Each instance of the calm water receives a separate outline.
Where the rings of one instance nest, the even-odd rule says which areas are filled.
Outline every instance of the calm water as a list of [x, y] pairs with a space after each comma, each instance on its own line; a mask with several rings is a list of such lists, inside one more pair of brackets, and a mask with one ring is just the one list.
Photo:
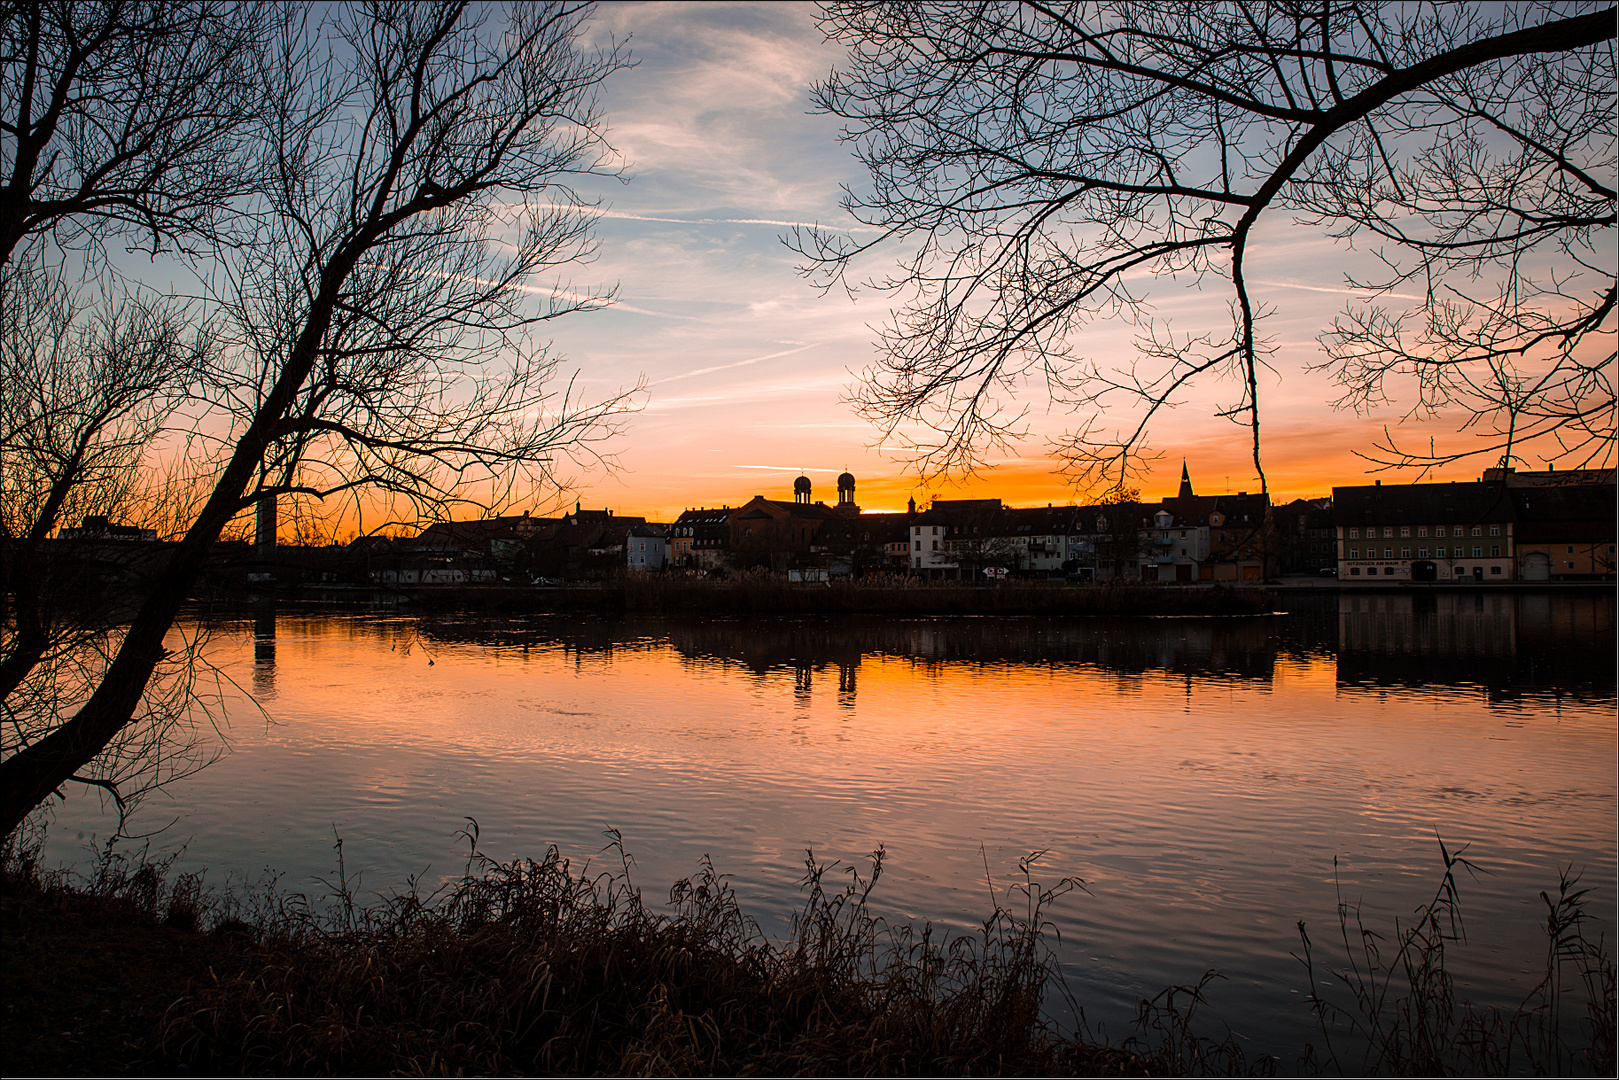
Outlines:
[[[1615, 857], [1614, 596], [1610, 595], [1298, 597], [1290, 614], [1246, 619], [1043, 620], [994, 618], [725, 620], [439, 617], [287, 609], [228, 624], [214, 635], [213, 659], [264, 706], [271, 723], [237, 703], [228, 757], [147, 804], [134, 826], [172, 825], [155, 839], [216, 880], [275, 867], [286, 887], [322, 892], [315, 879], [334, 875], [333, 828], [367, 892], [458, 873], [462, 852], [453, 835], [471, 815], [491, 855], [539, 854], [548, 843], [598, 867], [616, 866], [602, 832], [616, 827], [650, 898], [710, 854], [766, 931], [778, 932], [796, 904], [804, 851], [850, 864], [881, 844], [889, 854], [877, 897], [889, 913], [970, 928], [1031, 851], [1041, 880], [1080, 876], [1087, 885], [1052, 911], [1068, 978], [1091, 1020], [1119, 1033], [1140, 996], [1219, 968], [1214, 1011], [1256, 1047], [1291, 1055], [1311, 1036], [1295, 924], [1305, 918], [1322, 946], [1335, 928], [1336, 885], [1385, 926], [1431, 897], [1441, 868], [1437, 839], [1466, 851], [1484, 873], [1462, 882], [1469, 941], [1458, 968], [1463, 992], [1477, 1000], [1516, 1005], [1543, 959], [1539, 890], [1554, 887], [1561, 867], [1583, 869], [1605, 929], [1613, 930]], [[82, 795], [58, 810], [50, 854], [71, 861], [114, 822]]]

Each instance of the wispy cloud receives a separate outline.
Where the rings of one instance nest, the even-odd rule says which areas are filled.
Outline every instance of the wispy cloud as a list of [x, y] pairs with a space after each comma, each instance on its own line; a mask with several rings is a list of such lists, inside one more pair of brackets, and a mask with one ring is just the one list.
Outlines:
[[764, 361], [796, 354], [815, 347], [819, 343], [811, 343], [794, 348], [730, 363], [705, 367], [661, 378], [656, 385], [725, 370], [752, 365]]
[[883, 231], [875, 227], [860, 225], [838, 226], [821, 223], [782, 219], [711, 217], [689, 218], [636, 214], [604, 208], [588, 208], [582, 212], [596, 217], [625, 220], [698, 226], [724, 224], [817, 229], [824, 231], [851, 233], [861, 232], [874, 233]]
[[[579, 305], [581, 310], [594, 311], [610, 310], [628, 312], [660, 318], [701, 322], [705, 320], [698, 316], [691, 316], [645, 309], [593, 293], [581, 293], [556, 286], [539, 285], [513, 281], [507, 286], [523, 292], [550, 297], [557, 300]], [[503, 284], [501, 282], [455, 273], [424, 268], [406, 267], [405, 271], [423, 276], [494, 288]], [[376, 264], [361, 264], [368, 268], [383, 268]]]
[[[1296, 282], [1269, 280], [1255, 280], [1254, 284], [1272, 287], [1289, 288], [1312, 292], [1364, 297], [1370, 296], [1370, 290], [1365, 290], [1340, 287], [1312, 286]], [[1382, 296], [1418, 301], [1426, 299], [1424, 296], [1391, 292], [1378, 294]]]
[[833, 468], [771, 465], [735, 464], [731, 468], [780, 472], [822, 472], [826, 473], [841, 472], [842, 470]]

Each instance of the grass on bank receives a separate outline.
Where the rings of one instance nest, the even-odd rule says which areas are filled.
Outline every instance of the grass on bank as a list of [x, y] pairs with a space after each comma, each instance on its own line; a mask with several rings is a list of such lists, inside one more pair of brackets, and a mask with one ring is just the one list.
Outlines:
[[[671, 890], [668, 913], [651, 912], [625, 875], [576, 871], [553, 848], [541, 860], [494, 861], [477, 852], [475, 825], [467, 873], [432, 897], [412, 891], [373, 906], [359, 905], [339, 875], [336, 903], [317, 909], [304, 897], [207, 896], [194, 877], [168, 875], [164, 866], [112, 855], [88, 881], [72, 883], [39, 867], [37, 850], [5, 849], [6, 1072], [90, 1073], [189, 1070], [230, 1073], [850, 1074], [1232, 1075], [1273, 1073], [1278, 1061], [1246, 1058], [1234, 1040], [1202, 1037], [1196, 1014], [1211, 981], [1168, 990], [1143, 1006], [1135, 1032], [1112, 1044], [1054, 1023], [1044, 1007], [1062, 989], [1044, 911], [1076, 881], [1043, 888], [1025, 874], [975, 933], [953, 936], [879, 918], [868, 901], [883, 869], [879, 850], [867, 872], [807, 861], [803, 903], [787, 941], [769, 942], [747, 918], [725, 880], [709, 863]], [[1585, 939], [1584, 894], [1567, 880], [1552, 909], [1546, 976], [1513, 1015], [1456, 1002], [1444, 958], [1460, 931], [1455, 869], [1466, 864], [1449, 855], [1436, 900], [1386, 940], [1339, 908], [1346, 962], [1330, 972], [1306, 939], [1304, 953], [1325, 1041], [1298, 1062], [1307, 1071], [1382, 1073], [1613, 1072], [1613, 966], [1601, 942]], [[144, 1004], [122, 996], [142, 979], [165, 991]]]

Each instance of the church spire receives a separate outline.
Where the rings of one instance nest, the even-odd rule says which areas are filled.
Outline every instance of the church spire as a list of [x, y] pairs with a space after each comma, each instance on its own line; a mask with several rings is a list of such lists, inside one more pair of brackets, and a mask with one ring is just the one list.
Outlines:
[[1189, 472], [1185, 461], [1183, 458], [1183, 470], [1178, 495], [1179, 498], [1190, 498], [1194, 496], [1194, 491], [1189, 476]]

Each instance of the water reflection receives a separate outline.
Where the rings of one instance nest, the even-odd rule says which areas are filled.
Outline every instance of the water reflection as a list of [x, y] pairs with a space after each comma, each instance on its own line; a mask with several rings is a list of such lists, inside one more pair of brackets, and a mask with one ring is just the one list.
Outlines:
[[275, 684], [277, 612], [273, 603], [265, 603], [257, 606], [253, 619], [254, 660], [252, 682], [254, 696], [262, 701], [273, 699], [276, 693]]
[[1315, 595], [1291, 598], [1288, 613], [1241, 619], [1156, 618], [1136, 619], [899, 618], [851, 617], [680, 620], [659, 618], [577, 619], [444, 615], [421, 620], [419, 634], [435, 643], [563, 649], [579, 660], [629, 650], [672, 648], [690, 666], [738, 667], [757, 676], [793, 671], [795, 695], [804, 700], [816, 692], [817, 672], [835, 666], [839, 703], [854, 705], [862, 660], [900, 657], [927, 669], [941, 665], [1089, 670], [1127, 679], [1148, 674], [1184, 676], [1188, 688], [1207, 679], [1271, 684], [1279, 663], [1302, 659], [1335, 660], [1340, 689], [1391, 686], [1485, 689], [1506, 697], [1543, 691], [1604, 699], [1613, 697], [1614, 596], [1604, 593], [1467, 593]]
[[[575, 859], [599, 857], [605, 825], [620, 830], [649, 898], [711, 855], [764, 925], [784, 925], [798, 907], [802, 852], [849, 861], [882, 844], [893, 856], [881, 892], [886, 913], [970, 929], [984, 916], [986, 874], [1015, 881], [1020, 859], [1042, 850], [1041, 880], [1078, 873], [1089, 889], [1053, 915], [1071, 984], [1093, 1019], [1126, 1025], [1140, 996], [1221, 968], [1220, 1001], [1239, 1030], [1289, 1054], [1314, 1033], [1299, 1003], [1295, 924], [1331, 925], [1341, 892], [1376, 912], [1403, 913], [1432, 894], [1437, 834], [1490, 871], [1465, 883], [1471, 963], [1457, 983], [1478, 1000], [1515, 1006], [1524, 992], [1514, 980], [1545, 954], [1535, 896], [1566, 866], [1584, 867], [1610, 917], [1614, 841], [1613, 594], [1511, 594], [1484, 596], [1299, 596], [1284, 615], [1238, 619], [791, 618], [755, 619], [600, 618], [257, 608], [212, 639], [234, 684], [274, 690], [273, 727], [239, 723], [227, 758], [173, 790], [187, 867], [250, 873], [273, 865], [297, 888], [331, 875], [332, 829], [369, 890], [459, 869], [454, 830], [471, 815], [492, 854], [529, 855], [554, 842]], [[93, 799], [62, 807], [59, 836], [101, 832]]]
[[1613, 696], [1614, 600], [1612, 593], [1454, 593], [1347, 595], [1339, 596], [1338, 672], [1340, 686], [1485, 687], [1494, 696], [1512, 696], [1540, 691], [1603, 699]]

